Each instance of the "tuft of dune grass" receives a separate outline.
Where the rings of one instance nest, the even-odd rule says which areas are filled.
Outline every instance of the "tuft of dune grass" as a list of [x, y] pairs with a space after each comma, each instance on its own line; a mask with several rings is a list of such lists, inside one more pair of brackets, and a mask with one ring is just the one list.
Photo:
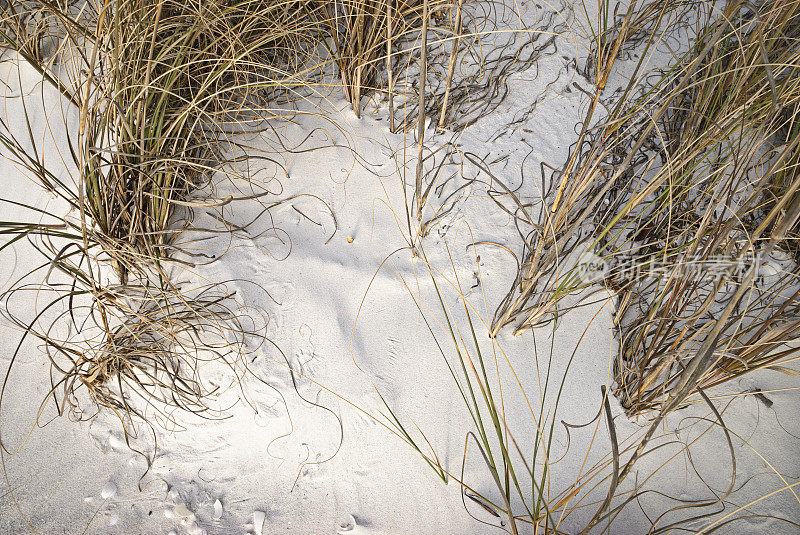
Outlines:
[[[779, 260], [796, 249], [797, 220], [800, 215], [796, 113], [800, 95], [800, 7], [797, 0], [783, 0], [755, 5], [745, 2], [729, 2], [721, 13], [708, 11], [698, 28], [692, 47], [666, 68], [636, 78], [606, 103], [610, 114], [590, 129], [591, 115], [602, 98], [608, 66], [597, 69], [597, 91], [576, 147], [546, 196], [542, 216], [536, 221], [515, 286], [498, 308], [493, 331], [514, 322], [518, 331], [553, 319], [602, 286], [617, 295], [620, 303], [614, 315], [621, 343], [615, 365], [616, 394], [630, 414], [658, 411], [741, 374], [792, 359], [800, 324], [797, 296], [800, 281], [797, 262]], [[629, 25], [643, 17], [628, 10], [612, 33], [619, 40], [638, 34]], [[604, 268], [595, 278], [585, 277], [585, 258], [592, 257]], [[657, 30], [646, 39], [645, 53], [659, 34]], [[637, 4], [651, 17], [653, 4]], [[760, 266], [772, 265], [775, 273], [767, 276]], [[618, 51], [628, 44], [618, 42], [611, 48]], [[667, 2], [659, 10], [663, 17], [668, 11]], [[598, 50], [609, 49], [601, 38]]]

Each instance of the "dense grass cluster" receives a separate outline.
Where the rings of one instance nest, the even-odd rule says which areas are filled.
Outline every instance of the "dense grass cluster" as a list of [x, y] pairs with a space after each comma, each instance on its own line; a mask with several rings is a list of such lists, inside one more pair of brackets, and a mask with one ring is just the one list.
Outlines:
[[[644, 73], [605, 101], [609, 115], [592, 125], [593, 103], [580, 139], [564, 168], [556, 175], [532, 237], [514, 289], [506, 298], [495, 317], [495, 330], [514, 321], [518, 330], [540, 324], [575, 305], [575, 294], [589, 295], [599, 281], [621, 301], [614, 315], [621, 339], [615, 369], [616, 393], [632, 415], [664, 407], [700, 390], [792, 356], [795, 350], [785, 343], [794, 339], [800, 326], [797, 306], [798, 268], [786, 255], [795, 250], [798, 215], [798, 130], [796, 124], [800, 82], [800, 19], [796, 0], [768, 2], [755, 11], [750, 3], [729, 2], [721, 15], [709, 9], [692, 46], [667, 68]], [[601, 101], [609, 64], [637, 33], [630, 24], [643, 18], [630, 9], [608, 34], [615, 37], [613, 46], [600, 39], [598, 58], [596, 103]], [[661, 23], [656, 25], [641, 55], [645, 57]], [[592, 258], [603, 267], [595, 273], [585, 272]], [[664, 18], [673, 6], [663, 3], [655, 18]], [[654, 3], [639, 7], [652, 19]]]

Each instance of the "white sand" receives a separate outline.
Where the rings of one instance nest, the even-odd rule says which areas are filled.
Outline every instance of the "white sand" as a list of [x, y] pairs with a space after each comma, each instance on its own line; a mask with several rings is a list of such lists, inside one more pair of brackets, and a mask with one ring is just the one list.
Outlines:
[[[362, 161], [355, 161], [350, 150], [333, 148], [278, 156], [290, 172], [279, 198], [308, 193], [260, 218], [251, 230], [281, 229], [280, 240], [268, 232], [256, 239], [221, 237], [204, 245], [224, 258], [194, 270], [194, 280], [248, 279], [264, 287], [233, 281], [239, 302], [269, 315], [267, 333], [298, 374], [296, 389], [279, 352], [264, 344], [240, 390], [228, 390], [217, 403], [238, 401], [221, 421], [173, 414], [184, 428], [159, 429], [159, 453], [139, 490], [146, 463], [125, 445], [118, 419], [103, 413], [88, 423], [53, 417], [52, 405], [27, 437], [49, 385], [48, 364], [39, 346], [29, 342], [14, 367], [0, 415], [3, 442], [20, 452], [5, 459], [10, 490], [0, 491], [0, 533], [27, 532], [19, 509], [39, 533], [323, 533], [497, 533], [497, 528], [478, 523], [470, 515], [498, 526], [500, 521], [469, 500], [465, 511], [457, 483], [444, 484], [413, 450], [373, 418], [387, 422], [379, 393], [410, 429], [421, 428], [450, 473], [461, 474], [465, 438], [472, 429], [465, 407], [410, 294], [418, 297], [430, 319], [443, 318], [425, 265], [408, 249], [403, 189], [411, 199], [415, 149], [412, 138], [388, 133], [385, 104], [367, 107], [360, 121], [336, 93], [321, 104], [343, 133], [317, 117], [305, 116], [280, 130], [288, 145], [301, 142], [315, 127], [324, 128], [337, 143], [350, 145]], [[566, 457], [552, 466], [550, 489], [554, 496], [573, 482], [588, 455], [587, 469], [609, 453], [608, 435], [604, 421], [571, 432], [568, 452], [566, 430], [557, 422], [588, 423], [597, 413], [615, 349], [611, 329], [612, 300], [573, 311], [560, 321], [552, 347], [548, 327], [536, 332], [537, 354], [530, 331], [515, 338], [505, 329], [493, 348], [482, 325], [478, 331], [485, 354], [502, 376], [507, 423], [521, 439], [532, 440], [532, 417], [510, 371], [512, 366], [538, 417], [540, 390], [552, 356], [546, 412], [552, 418], [553, 402], [566, 367], [571, 362], [556, 416], [553, 458]], [[585, 110], [585, 96], [567, 87], [583, 81], [566, 59], [582, 55], [565, 41], [560, 52], [539, 62], [537, 78], [532, 71], [514, 75], [507, 103], [456, 137], [461, 149], [498, 162], [491, 169], [507, 185], [519, 186], [521, 165], [537, 180], [540, 161], [560, 166]], [[509, 254], [497, 247], [467, 245], [489, 239], [519, 253], [522, 244], [509, 218], [486, 194], [487, 184], [475, 182], [463, 191], [463, 197], [424, 241], [425, 251], [461, 330], [468, 328], [454, 288], [459, 283], [478, 316], [487, 323], [514, 277], [515, 263]], [[747, 483], [724, 512], [798, 481], [800, 443], [775, 423], [798, 435], [798, 396], [790, 390], [766, 394], [775, 404], [769, 409], [753, 396], [736, 397], [725, 410], [726, 422], [737, 434], [737, 485]], [[714, 499], [675, 444], [641, 460], [636, 476], [641, 484], [664, 461], [677, 456], [644, 487], [686, 499]], [[725, 489], [731, 466], [723, 433], [714, 428], [691, 446], [694, 466], [718, 492]], [[710, 425], [689, 417], [709, 418], [709, 410], [700, 406], [674, 414], [664, 426], [661, 442], [696, 440]], [[3, 195], [55, 209], [49, 198], [4, 159], [0, 164]], [[714, 395], [792, 387], [797, 381], [776, 372], [761, 372], [710, 393]], [[800, 521], [800, 501], [784, 490], [752, 507], [758, 514], [778, 514]], [[37, 264], [29, 246], [21, 244], [0, 257], [1, 280]], [[496, 496], [493, 482], [474, 447], [467, 458], [466, 480], [473, 489]], [[720, 529], [724, 533], [790, 533], [793, 527], [755, 517]], [[616, 520], [612, 533], [642, 533], [650, 525], [638, 504], [632, 502]], [[548, 96], [528, 119], [492, 143], [486, 143], [540, 93]], [[262, 210], [256, 201], [234, 203], [224, 214], [232, 221], [247, 222]], [[20, 334], [0, 323], [0, 360], [6, 368]], [[652, 519], [676, 503], [655, 493], [643, 495], [640, 505]], [[597, 507], [576, 510], [560, 527], [566, 533], [578, 532]], [[612, 400], [620, 440], [641, 431]], [[207, 380], [231, 381], [230, 371], [209, 366]], [[443, 330], [433, 324], [449, 358], [456, 358]], [[303, 147], [330, 143], [321, 129]], [[450, 140], [428, 129], [431, 149]], [[6, 98], [6, 116], [20, 118], [18, 106]], [[14, 303], [30, 318], [39, 303]], [[47, 121], [40, 109], [34, 128], [44, 134]], [[604, 481], [591, 497], [602, 500], [607, 485]], [[339, 225], [337, 232], [330, 214], [319, 198], [332, 207]], [[153, 438], [143, 436], [135, 445], [150, 448]], [[214, 225], [212, 218], [199, 214], [198, 225]], [[3, 207], [3, 219], [23, 214]], [[536, 196], [533, 184], [525, 184], [524, 195]], [[35, 73], [26, 72], [26, 83], [35, 82]], [[54, 143], [46, 141], [56, 166]], [[468, 165], [464, 174], [477, 176]]]

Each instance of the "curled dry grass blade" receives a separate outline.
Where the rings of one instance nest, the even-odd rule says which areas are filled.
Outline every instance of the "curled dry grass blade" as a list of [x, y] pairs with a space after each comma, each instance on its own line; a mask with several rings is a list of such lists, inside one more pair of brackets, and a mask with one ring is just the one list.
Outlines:
[[[525, 21], [529, 19], [520, 15], [518, 4], [491, 0], [478, 2], [473, 1], [453, 2], [450, 11], [439, 11], [447, 17], [436, 17], [432, 7], [436, 25], [431, 27], [426, 56], [426, 89], [429, 95], [425, 102], [425, 116], [435, 123], [440, 131], [446, 129], [457, 132], [488, 116], [502, 105], [510, 93], [509, 82], [512, 75], [525, 72], [526, 76], [537, 76], [539, 60], [557, 52], [556, 40], [558, 36], [569, 35], [573, 8], [566, 2], [561, 1], [535, 7], [535, 25], [529, 26]], [[415, 76], [408, 76], [410, 83], [394, 80], [398, 124], [405, 132], [418, 124], [418, 95], [422, 88], [418, 87]], [[418, 45], [412, 45], [405, 69], [395, 71], [416, 74], [414, 68], [421, 60], [421, 52]], [[538, 103], [534, 100], [514, 118], [513, 125], [522, 124]], [[507, 134], [509, 129], [505, 126], [495, 136]]]

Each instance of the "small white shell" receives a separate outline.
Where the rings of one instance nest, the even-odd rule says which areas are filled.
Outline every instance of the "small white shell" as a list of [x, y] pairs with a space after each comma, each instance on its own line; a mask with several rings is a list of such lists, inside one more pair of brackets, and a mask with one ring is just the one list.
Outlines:
[[194, 513], [190, 510], [188, 508], [185, 504], [181, 503], [176, 505], [173, 509], [173, 513], [178, 516], [182, 518], [190, 518], [194, 516]]
[[109, 481], [103, 487], [100, 494], [101, 498], [105, 499], [109, 499], [115, 496], [117, 492], [117, 488], [113, 482]]
[[261, 511], [253, 511], [253, 526], [255, 535], [263, 535], [263, 525], [265, 521], [266, 517], [265, 513]]

